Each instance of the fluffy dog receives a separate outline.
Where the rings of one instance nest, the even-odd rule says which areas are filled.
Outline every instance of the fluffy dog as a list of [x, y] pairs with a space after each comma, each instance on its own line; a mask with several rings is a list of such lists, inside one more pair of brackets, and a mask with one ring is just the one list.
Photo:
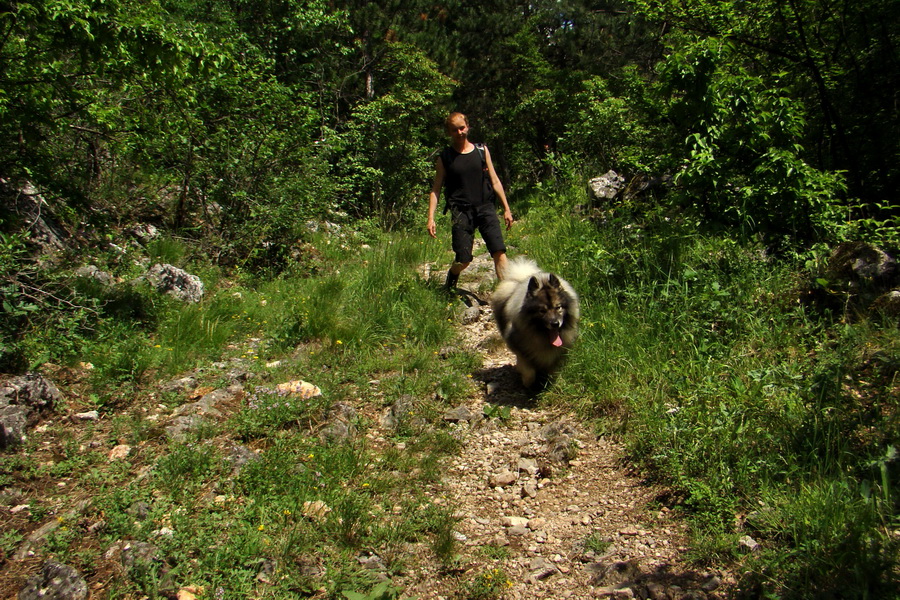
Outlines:
[[578, 297], [572, 286], [555, 274], [544, 272], [530, 259], [519, 257], [508, 263], [504, 277], [495, 290], [491, 303], [497, 324], [504, 341], [517, 358], [516, 368], [525, 386], [532, 387], [538, 379], [543, 382], [560, 367], [565, 355], [577, 336], [579, 316], [579, 304]]

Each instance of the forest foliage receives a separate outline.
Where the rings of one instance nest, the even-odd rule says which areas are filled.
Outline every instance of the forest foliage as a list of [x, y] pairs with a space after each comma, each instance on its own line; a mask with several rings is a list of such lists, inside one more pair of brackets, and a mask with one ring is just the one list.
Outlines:
[[[323, 260], [339, 263], [308, 221], [352, 224], [359, 245], [386, 230], [421, 229], [446, 112], [459, 109], [471, 117], [473, 140], [487, 142], [516, 214], [530, 212], [531, 254], [550, 265], [569, 257], [566, 274], [584, 293], [588, 329], [570, 363], [576, 374], [553, 392], [590, 413], [630, 410], [633, 455], [684, 493], [710, 533], [705, 557], [714, 556], [732, 539], [734, 515], [762, 497], [787, 516], [764, 514], [759, 530], [788, 548], [760, 568], [761, 580], [800, 581], [827, 591], [857, 585], [857, 598], [896, 580], [896, 540], [883, 532], [896, 527], [897, 497], [890, 492], [896, 468], [896, 329], [862, 333], [830, 304], [820, 322], [797, 300], [798, 278], [820, 276], [823, 248], [841, 240], [865, 240], [900, 249], [895, 192], [900, 182], [900, 120], [896, 119], [900, 2], [879, 0], [840, 4], [816, 0], [608, 0], [499, 0], [489, 3], [466, 0], [0, 0], [0, 370], [13, 372], [91, 347], [98, 371], [119, 384], [153, 368], [173, 368], [217, 350], [233, 332], [234, 296], [174, 315], [166, 302], [132, 287], [100, 306], [65, 280], [73, 261], [61, 261], [59, 272], [35, 257], [13, 197], [27, 181], [47, 200], [41, 210], [66, 232], [76, 262], [83, 247], [114, 248], [136, 224], [154, 224], [166, 234], [141, 250], [154, 260], [178, 262], [190, 251], [206, 283], [228, 278], [271, 286], [309, 286]], [[373, 267], [367, 262], [359, 294], [344, 293], [337, 277], [310, 297], [319, 320], [292, 312], [269, 333], [279, 348], [323, 336], [355, 343], [414, 324], [418, 336], [435, 347], [449, 332], [432, 289], [402, 279], [389, 300], [371, 302]], [[630, 191], [607, 205], [583, 207], [586, 180], [610, 170], [623, 175]], [[352, 314], [368, 316], [378, 326], [335, 323], [330, 307], [342, 297]], [[186, 330], [203, 338], [160, 360], [159, 353]], [[847, 400], [846, 380], [872, 383], [863, 403]], [[139, 268], [122, 253], [109, 261], [120, 276]], [[837, 304], [842, 296], [826, 281], [813, 291]], [[600, 218], [563, 220], [578, 207]], [[732, 443], [737, 434], [748, 440], [747, 450]], [[396, 310], [414, 296], [416, 308]], [[454, 372], [439, 383], [452, 388]]]
[[647, 203], [658, 208], [690, 209], [701, 225], [727, 226], [743, 237], [758, 236], [771, 246], [798, 245], [839, 238], [855, 220], [870, 230], [894, 218], [892, 191], [897, 188], [899, 133], [892, 82], [898, 73], [896, 2], [872, 0], [852, 7], [815, 0], [780, 2], [559, 1], [475, 3], [467, 0], [387, 2], [271, 0], [179, 0], [152, 2], [125, 0], [4, 1], [0, 8], [0, 174], [10, 182], [31, 181], [46, 193], [53, 211], [73, 232], [144, 219], [208, 241], [219, 264], [262, 264], [278, 258], [260, 247], [286, 247], [298, 237], [297, 222], [333, 211], [389, 228], [418, 223], [436, 150], [444, 143], [440, 122], [446, 111], [457, 108], [472, 116], [475, 137], [490, 143], [507, 187], [520, 190], [550, 179], [576, 182], [613, 168], [627, 177], [672, 181]]

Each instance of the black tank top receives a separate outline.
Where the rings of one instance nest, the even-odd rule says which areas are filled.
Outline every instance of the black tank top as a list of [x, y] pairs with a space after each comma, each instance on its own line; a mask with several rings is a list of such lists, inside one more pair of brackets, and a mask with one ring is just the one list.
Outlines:
[[445, 169], [445, 196], [450, 206], [478, 206], [484, 203], [484, 178], [481, 155], [476, 147], [469, 153], [463, 154], [448, 146], [440, 155]]

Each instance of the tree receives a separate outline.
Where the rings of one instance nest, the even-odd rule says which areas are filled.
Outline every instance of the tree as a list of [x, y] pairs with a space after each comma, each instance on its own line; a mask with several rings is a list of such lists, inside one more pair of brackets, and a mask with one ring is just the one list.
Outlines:
[[117, 0], [94, 2], [90, 0], [55, 0], [46, 2], [11, 2], [0, 13], [0, 173], [12, 178], [26, 177], [73, 197], [84, 197], [100, 170], [101, 146], [117, 134], [114, 125], [126, 109], [118, 103], [129, 95], [123, 91], [131, 83], [171, 90], [183, 89], [185, 80], [219, 59], [218, 53], [192, 28], [172, 30], [158, 4]]
[[894, 25], [900, 18], [900, 5], [890, 0], [872, 0], [851, 4], [812, 0], [766, 1], [749, 3], [735, 0], [724, 2], [659, 0], [633, 0], [640, 14], [672, 27], [701, 36], [731, 41], [736, 51], [730, 58], [764, 81], [778, 80], [780, 86], [803, 104], [809, 120], [802, 141], [811, 163], [819, 169], [847, 171], [850, 195], [876, 201], [892, 196], [900, 180], [900, 168], [896, 160], [900, 147], [900, 122], [891, 116], [895, 113], [894, 84], [900, 74], [900, 33]]
[[371, 100], [358, 103], [347, 126], [341, 136], [343, 158], [337, 166], [345, 192], [345, 205], [359, 216], [374, 216], [388, 229], [417, 215], [414, 210], [427, 193], [429, 176], [433, 173], [434, 151], [437, 147], [436, 124], [442, 122], [443, 107], [452, 89], [452, 81], [437, 71], [433, 63], [414, 47], [400, 43], [390, 43], [386, 48], [386, 53], [375, 74], [382, 75], [383, 92]]

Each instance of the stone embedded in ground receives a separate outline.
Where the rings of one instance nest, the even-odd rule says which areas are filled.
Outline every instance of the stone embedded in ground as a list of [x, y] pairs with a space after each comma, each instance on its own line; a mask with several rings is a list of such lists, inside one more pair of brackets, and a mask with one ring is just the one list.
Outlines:
[[241, 386], [232, 386], [228, 388], [216, 389], [204, 394], [195, 402], [182, 405], [175, 409], [174, 416], [196, 415], [217, 417], [222, 416], [221, 408], [226, 402], [237, 399], [243, 392]]
[[648, 582], [646, 586], [648, 600], [669, 600], [669, 596], [664, 585], [654, 582]]
[[589, 186], [595, 198], [599, 200], [608, 200], [614, 198], [625, 186], [625, 179], [615, 171], [611, 170], [603, 175], [593, 178], [589, 182]]
[[308, 382], [300, 380], [293, 380], [276, 385], [276, 390], [283, 393], [297, 395], [304, 399], [309, 399], [314, 397], [318, 397], [322, 395], [321, 389], [317, 386]]
[[324, 520], [331, 511], [331, 509], [324, 501], [307, 501], [303, 503], [302, 511], [302, 515], [314, 521], [320, 522]]
[[573, 444], [573, 440], [566, 435], [561, 435], [548, 443], [548, 457], [554, 462], [562, 464], [566, 463], [573, 459], [576, 455], [576, 451]]
[[873, 310], [878, 311], [895, 318], [900, 315], [900, 290], [892, 290], [880, 296], [873, 302], [872, 307]]
[[203, 596], [204, 588], [201, 586], [188, 586], [178, 590], [176, 596], [176, 600], [196, 600]]
[[120, 444], [108, 452], [110, 461], [117, 460], [121, 460], [130, 454], [131, 454], [131, 447], [127, 444]]
[[530, 572], [528, 580], [532, 582], [542, 581], [560, 572], [557, 567], [542, 557], [535, 557], [529, 561], [528, 570]]
[[197, 387], [197, 379], [193, 376], [186, 376], [159, 385], [160, 390], [164, 392], [181, 393], [193, 390]]
[[333, 442], [351, 439], [355, 436], [357, 431], [355, 426], [350, 423], [342, 421], [335, 421], [326, 425], [320, 432], [320, 439], [325, 442]]
[[399, 397], [385, 412], [381, 420], [381, 425], [386, 429], [395, 430], [405, 423], [409, 424], [414, 409], [416, 405], [416, 401], [414, 397], [405, 393]]
[[610, 563], [596, 563], [585, 568], [594, 574], [592, 581], [593, 585], [616, 587], [634, 581], [640, 577], [641, 573], [640, 569], [635, 561], [618, 561]]
[[[615, 587], [605, 587], [594, 590], [594, 597], [601, 598], [608, 598], [618, 600], [628, 600], [635, 597], [634, 591], [628, 587], [621, 588]], [[689, 600], [678, 596], [683, 600]]]
[[701, 589], [708, 592], [713, 591], [719, 588], [722, 584], [722, 580], [717, 575], [713, 574], [709, 574], [707, 578], [701, 586]]
[[759, 543], [750, 536], [744, 536], [738, 540], [738, 551], [745, 554], [749, 553], [753, 553], [757, 552], [760, 548]]
[[36, 554], [36, 551], [46, 542], [48, 537], [63, 525], [67, 523], [71, 523], [79, 519], [85, 510], [90, 504], [90, 500], [82, 500], [76, 503], [74, 507], [55, 518], [49, 520], [33, 531], [27, 536], [13, 555], [13, 560], [23, 560]]
[[477, 416], [465, 406], [462, 405], [455, 408], [451, 409], [444, 413], [443, 420], [451, 422], [472, 421]]
[[367, 555], [361, 555], [356, 558], [359, 564], [366, 569], [376, 571], [385, 571], [386, 567], [382, 559], [377, 554], [371, 554]]
[[192, 414], [178, 416], [173, 419], [170, 425], [165, 428], [166, 436], [173, 441], [179, 442], [187, 440], [189, 433], [202, 425], [205, 421], [201, 416]]
[[56, 385], [38, 373], [27, 373], [26, 375], [12, 378], [0, 386], [0, 448], [14, 447], [22, 443], [26, 435], [27, 427], [34, 424], [42, 413], [50, 412], [62, 401], [62, 396]]
[[504, 487], [513, 484], [517, 479], [517, 475], [508, 469], [504, 469], [504, 470], [496, 474], [491, 477], [489, 483], [491, 487]]
[[179, 300], [190, 303], [199, 303], [204, 294], [204, 286], [200, 278], [174, 266], [167, 264], [154, 264], [142, 278], [149, 283], [160, 293], [169, 295]]
[[105, 287], [113, 286], [115, 283], [115, 277], [109, 273], [100, 269], [95, 265], [87, 265], [77, 268], [74, 273], [76, 277], [92, 281]]
[[161, 563], [159, 548], [152, 544], [146, 542], [136, 541], [131, 541], [125, 543], [121, 550], [120, 562], [129, 571], [136, 568], [140, 569], [156, 563]]
[[50, 206], [36, 187], [31, 182], [13, 183], [0, 176], [0, 198], [2, 202], [4, 211], [17, 215], [17, 220], [21, 220], [23, 226], [22, 230], [27, 232], [28, 242], [37, 245], [42, 253], [52, 255], [69, 247], [64, 240], [68, 237], [64, 228], [54, 217]]
[[481, 308], [477, 305], [469, 307], [464, 311], [462, 318], [462, 322], [467, 325], [478, 321], [481, 313]]
[[501, 526], [508, 527], [528, 527], [529, 519], [523, 517], [509, 516], [505, 516], [500, 518]]
[[236, 444], [231, 449], [227, 458], [232, 465], [232, 476], [237, 476], [246, 464], [259, 459], [259, 454], [240, 444]]
[[277, 571], [277, 564], [275, 560], [271, 559], [263, 559], [260, 564], [256, 579], [260, 582], [269, 585], [273, 585], [277, 580], [276, 569]]
[[145, 245], [159, 237], [159, 231], [153, 224], [140, 224], [130, 229], [129, 233], [135, 237], [142, 245]]
[[357, 428], [354, 422], [357, 417], [356, 410], [350, 405], [344, 402], [337, 402], [329, 409], [328, 422], [320, 432], [320, 439], [327, 442], [343, 441], [354, 437], [357, 433]]
[[866, 242], [843, 242], [834, 248], [828, 262], [827, 269], [827, 277], [833, 281], [852, 281], [867, 280], [877, 282], [893, 282], [898, 272], [898, 263], [894, 258], [879, 247]]
[[14, 507], [20, 504], [20, 501], [25, 498], [25, 493], [21, 488], [15, 487], [6, 487], [0, 491], [0, 506], [9, 507]]
[[517, 466], [518, 470], [525, 472], [530, 475], [534, 476], [539, 473], [539, 468], [536, 461], [532, 459], [526, 458], [519, 458]]
[[72, 567], [49, 559], [37, 574], [28, 580], [25, 585], [18, 593], [18, 600], [85, 600], [88, 596], [88, 589], [87, 584], [78, 571]]
[[301, 577], [317, 580], [324, 576], [326, 572], [325, 568], [320, 557], [312, 555], [302, 555], [294, 559], [294, 565]]
[[[121, 544], [119, 559], [129, 576], [137, 580], [150, 580], [155, 582], [155, 591], [159, 596], [170, 597], [176, 594], [176, 586], [171, 565], [164, 559], [161, 549], [150, 543], [139, 541], [128, 541]], [[107, 554], [115, 553], [112, 547]]]
[[22, 406], [2, 406], [0, 409], [0, 448], [10, 448], [22, 444], [26, 438], [27, 425], [29, 412], [27, 408]]
[[126, 513], [140, 520], [146, 519], [149, 514], [151, 508], [149, 504], [143, 501], [137, 501], [132, 504], [127, 510], [126, 508]]

